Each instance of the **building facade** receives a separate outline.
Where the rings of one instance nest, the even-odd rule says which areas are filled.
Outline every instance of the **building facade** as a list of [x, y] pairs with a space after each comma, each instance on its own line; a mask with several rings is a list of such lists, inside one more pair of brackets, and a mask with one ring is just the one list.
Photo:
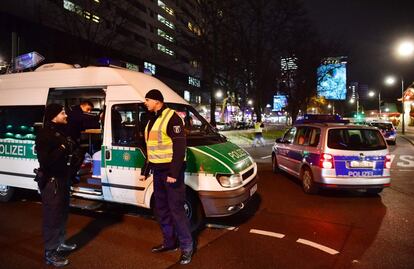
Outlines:
[[203, 94], [201, 90], [201, 71], [197, 62], [192, 57], [180, 44], [179, 28], [194, 31], [190, 21], [184, 19], [196, 15], [195, 6], [191, 0], [121, 0], [117, 1], [95, 0], [3, 0], [0, 6], [0, 35], [2, 42], [0, 46], [0, 66], [4, 66], [17, 56], [32, 51], [36, 51], [45, 57], [45, 62], [64, 62], [83, 65], [100, 64], [113, 64], [140, 71], [157, 77], [194, 105], [201, 104], [203, 100]]

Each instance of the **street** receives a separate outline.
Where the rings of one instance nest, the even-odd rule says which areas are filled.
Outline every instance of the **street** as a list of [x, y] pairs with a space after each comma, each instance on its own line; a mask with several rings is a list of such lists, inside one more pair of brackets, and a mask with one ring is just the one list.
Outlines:
[[[79, 249], [69, 255], [70, 263], [66, 268], [176, 268], [180, 267], [195, 268], [410, 268], [414, 262], [414, 183], [411, 178], [414, 171], [414, 145], [400, 136], [396, 146], [389, 146], [393, 157], [392, 170], [392, 186], [386, 189], [379, 195], [371, 196], [359, 191], [323, 191], [317, 195], [304, 195], [298, 180], [283, 173], [273, 174], [271, 170], [271, 145], [257, 148], [246, 148], [258, 164], [259, 185], [256, 195], [242, 211], [232, 217], [207, 219], [206, 227], [195, 233], [197, 249], [192, 262], [187, 266], [178, 265], [179, 252], [160, 254], [151, 253], [151, 247], [160, 243], [162, 239], [158, 225], [150, 211], [127, 206], [107, 204], [95, 212], [71, 208], [67, 230], [69, 242], [79, 244]], [[11, 202], [0, 204], [0, 267], [5, 269], [20, 268], [48, 268], [44, 264], [41, 231], [41, 207], [38, 195], [32, 191], [19, 191]]]

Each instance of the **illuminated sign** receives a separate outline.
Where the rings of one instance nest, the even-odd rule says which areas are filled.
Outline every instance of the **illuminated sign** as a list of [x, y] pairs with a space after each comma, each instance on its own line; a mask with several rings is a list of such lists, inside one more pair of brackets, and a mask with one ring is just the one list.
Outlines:
[[321, 66], [317, 70], [317, 77], [318, 81], [317, 86], [317, 92], [318, 96], [323, 97], [328, 100], [346, 100], [346, 62], [340, 60], [341, 58], [330, 58], [325, 60]]
[[287, 105], [287, 97], [284, 95], [274, 95], [273, 98], [273, 111], [282, 111]]

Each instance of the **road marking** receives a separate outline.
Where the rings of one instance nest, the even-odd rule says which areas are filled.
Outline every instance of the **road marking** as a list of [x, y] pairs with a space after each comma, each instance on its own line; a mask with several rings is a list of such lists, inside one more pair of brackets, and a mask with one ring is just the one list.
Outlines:
[[220, 229], [224, 229], [233, 231], [237, 231], [238, 229], [238, 227], [224, 225], [209, 223], [208, 222], [205, 226], [208, 228]]
[[299, 243], [313, 247], [325, 252], [330, 253], [328, 254], [335, 255], [339, 253], [339, 252], [333, 249], [317, 243], [304, 239], [299, 238], [296, 242]]
[[254, 229], [250, 229], [250, 233], [258, 234], [263, 235], [279, 238], [283, 238], [286, 236], [283, 234], [277, 233], [261, 230]]
[[273, 157], [270, 155], [266, 155], [268, 156], [259, 157], [262, 159], [267, 159]]

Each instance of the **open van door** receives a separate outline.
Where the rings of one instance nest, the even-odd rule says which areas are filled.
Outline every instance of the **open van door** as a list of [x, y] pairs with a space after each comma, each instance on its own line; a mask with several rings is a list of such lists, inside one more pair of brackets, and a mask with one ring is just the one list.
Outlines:
[[121, 102], [107, 102], [105, 121], [105, 140], [102, 148], [103, 152], [102, 172], [102, 184], [105, 200], [113, 201], [149, 207], [149, 201], [145, 202], [145, 196], [147, 191], [152, 189], [152, 177], [144, 181], [137, 180], [145, 163], [144, 147], [145, 143], [144, 138], [144, 132], [147, 122], [146, 118], [147, 114], [147, 110], [142, 102]]

